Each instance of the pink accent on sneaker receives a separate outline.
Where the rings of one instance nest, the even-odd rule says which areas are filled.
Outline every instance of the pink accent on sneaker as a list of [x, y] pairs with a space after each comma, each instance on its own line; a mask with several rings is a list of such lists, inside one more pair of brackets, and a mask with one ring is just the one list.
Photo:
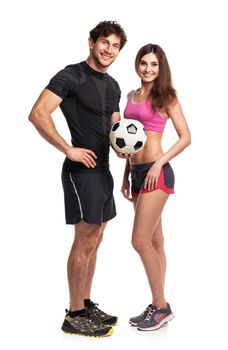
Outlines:
[[160, 323], [161, 321], [162, 320], [168, 316], [162, 313], [158, 314], [158, 313], [154, 315], [154, 318], [157, 323]]

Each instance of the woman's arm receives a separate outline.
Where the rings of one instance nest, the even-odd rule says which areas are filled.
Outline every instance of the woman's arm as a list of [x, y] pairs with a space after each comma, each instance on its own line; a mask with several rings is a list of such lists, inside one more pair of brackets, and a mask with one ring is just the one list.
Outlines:
[[168, 114], [171, 119], [175, 129], [179, 137], [178, 141], [154, 163], [148, 172], [144, 182], [144, 189], [148, 188], [149, 190], [153, 190], [154, 186], [156, 189], [158, 182], [159, 176], [163, 165], [170, 161], [173, 158], [183, 151], [191, 142], [191, 137], [190, 132], [179, 102], [177, 99], [175, 103], [171, 104], [167, 109]]
[[128, 181], [129, 180], [130, 166], [129, 159], [126, 159], [125, 170], [124, 171], [123, 180], [127, 180]]
[[188, 146], [191, 144], [191, 137], [190, 132], [179, 101], [178, 100], [174, 103], [176, 104], [172, 104], [167, 108], [167, 112], [172, 121], [172, 122], [177, 133], [179, 138], [177, 142], [165, 153], [156, 161], [163, 166], [165, 164], [180, 153]]
[[130, 187], [129, 175], [130, 173], [130, 166], [129, 159], [126, 159], [125, 169], [124, 172], [122, 184], [121, 191], [124, 197], [127, 199], [132, 202], [133, 200], [131, 196]]

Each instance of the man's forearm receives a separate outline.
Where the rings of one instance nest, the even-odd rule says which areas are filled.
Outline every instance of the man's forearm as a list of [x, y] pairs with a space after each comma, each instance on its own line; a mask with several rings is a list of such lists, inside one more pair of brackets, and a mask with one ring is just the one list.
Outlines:
[[48, 142], [66, 155], [68, 149], [72, 147], [61, 137], [57, 131], [53, 121], [51, 115], [43, 114], [41, 111], [37, 110], [36, 111], [32, 111], [29, 117], [29, 119], [36, 128], [41, 136]]

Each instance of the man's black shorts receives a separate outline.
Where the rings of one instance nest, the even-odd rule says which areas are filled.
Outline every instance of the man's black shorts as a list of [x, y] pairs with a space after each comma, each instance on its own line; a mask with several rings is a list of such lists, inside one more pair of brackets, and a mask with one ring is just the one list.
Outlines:
[[100, 225], [116, 216], [116, 211], [113, 193], [113, 179], [109, 169], [105, 169], [100, 172], [68, 172], [62, 171], [62, 181], [64, 193], [66, 224], [76, 224], [83, 220], [87, 223]]

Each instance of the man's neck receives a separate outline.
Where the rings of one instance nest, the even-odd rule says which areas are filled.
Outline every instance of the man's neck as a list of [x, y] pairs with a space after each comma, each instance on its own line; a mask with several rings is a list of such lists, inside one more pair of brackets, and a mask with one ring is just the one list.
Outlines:
[[108, 67], [103, 67], [94, 61], [94, 59], [90, 56], [86, 59], [86, 63], [93, 69], [101, 73], [106, 73], [108, 69]]

